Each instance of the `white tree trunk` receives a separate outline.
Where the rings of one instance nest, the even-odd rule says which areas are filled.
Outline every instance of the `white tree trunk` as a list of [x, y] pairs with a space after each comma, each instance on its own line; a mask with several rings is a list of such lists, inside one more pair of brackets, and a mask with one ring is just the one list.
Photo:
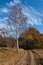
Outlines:
[[16, 36], [17, 44], [16, 42], [17, 46], [17, 52], [19, 52], [19, 48], [18, 39], [18, 25], [16, 25]]

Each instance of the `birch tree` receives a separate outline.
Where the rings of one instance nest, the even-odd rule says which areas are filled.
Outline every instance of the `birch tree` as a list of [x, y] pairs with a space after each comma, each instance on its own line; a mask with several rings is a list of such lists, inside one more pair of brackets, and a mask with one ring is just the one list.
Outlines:
[[12, 24], [13, 28], [15, 28], [16, 32], [16, 36], [17, 44], [17, 51], [19, 51], [19, 47], [18, 40], [19, 33], [18, 35], [19, 31], [23, 32], [21, 31], [26, 25], [26, 21], [27, 19], [24, 15], [22, 11], [22, 9], [20, 5], [18, 4], [16, 4], [11, 11], [9, 18], [12, 22], [12, 23], [11, 23], [9, 22], [11, 28], [12, 28], [11, 25]]

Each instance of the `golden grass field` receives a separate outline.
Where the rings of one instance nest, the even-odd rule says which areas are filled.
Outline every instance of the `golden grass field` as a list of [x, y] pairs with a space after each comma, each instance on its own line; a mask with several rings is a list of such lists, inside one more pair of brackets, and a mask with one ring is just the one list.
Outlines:
[[23, 49], [20, 49], [18, 53], [17, 54], [17, 49], [13, 48], [0, 48], [0, 63], [2, 63], [7, 62], [13, 58], [14, 58], [15, 62], [21, 58], [25, 53]]
[[[26, 52], [22, 49], [21, 50], [20, 48], [18, 53], [16, 48], [6, 48], [2, 47], [2, 49], [0, 46], [0, 65], [4, 65], [2, 64], [7, 65], [5, 64], [9, 65], [10, 63], [14, 63], [14, 65], [24, 56]], [[40, 52], [40, 55], [42, 59], [41, 59], [43, 63], [43, 49], [31, 49], [37, 51], [39, 54]], [[31, 50], [30, 49], [30, 51], [31, 51]]]

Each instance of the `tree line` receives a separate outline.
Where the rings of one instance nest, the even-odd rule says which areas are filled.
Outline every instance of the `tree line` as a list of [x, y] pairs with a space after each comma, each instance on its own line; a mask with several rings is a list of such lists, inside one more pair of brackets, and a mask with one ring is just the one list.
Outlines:
[[28, 49], [41, 48], [43, 48], [43, 34], [40, 34], [38, 30], [32, 27], [28, 28], [25, 32], [23, 32], [20, 38], [19, 39], [20, 43], [19, 44], [21, 48]]
[[[23, 32], [19, 38], [18, 37], [19, 42], [18, 40], [19, 44], [19, 47], [25, 49], [30, 49], [39, 48], [43, 48], [43, 34], [40, 34], [39, 31], [38, 31], [34, 28], [30, 27], [30, 28]], [[9, 37], [5, 37], [3, 38], [0, 34], [0, 47], [16, 47], [16, 39]]]

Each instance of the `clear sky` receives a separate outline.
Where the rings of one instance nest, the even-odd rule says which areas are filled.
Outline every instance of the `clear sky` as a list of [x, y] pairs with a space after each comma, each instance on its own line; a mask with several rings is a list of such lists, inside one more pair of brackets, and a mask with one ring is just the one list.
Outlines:
[[0, 0], [0, 29], [4, 27], [6, 28], [7, 22], [7, 20], [9, 16], [10, 10], [11, 12], [12, 7], [18, 3], [21, 5], [23, 13], [28, 19], [27, 22], [28, 26], [27, 24], [28, 28], [29, 26], [33, 26], [34, 27], [40, 31], [40, 33], [43, 33], [43, 0]]

